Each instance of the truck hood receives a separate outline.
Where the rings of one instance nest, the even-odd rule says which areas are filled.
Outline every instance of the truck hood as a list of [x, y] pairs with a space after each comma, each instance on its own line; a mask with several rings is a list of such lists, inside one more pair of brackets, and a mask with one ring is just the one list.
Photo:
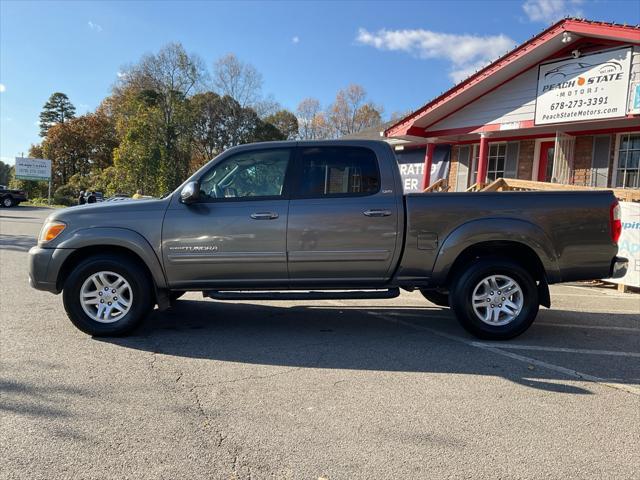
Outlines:
[[85, 221], [89, 218], [94, 217], [96, 223], [113, 223], [113, 218], [122, 215], [128, 215], [137, 212], [144, 214], [144, 212], [153, 212], [166, 209], [171, 197], [161, 199], [135, 200], [128, 200], [112, 202], [103, 202], [92, 204], [86, 204], [58, 210], [49, 215], [46, 221], [61, 221], [67, 223], [73, 223], [75, 219], [81, 219]]

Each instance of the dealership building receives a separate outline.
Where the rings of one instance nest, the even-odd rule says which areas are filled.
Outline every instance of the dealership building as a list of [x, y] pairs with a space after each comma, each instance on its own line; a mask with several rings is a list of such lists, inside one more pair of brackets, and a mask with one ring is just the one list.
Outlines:
[[566, 18], [558, 22], [386, 129], [383, 135], [395, 148], [408, 191], [418, 191], [440, 179], [447, 179], [449, 191], [476, 189], [499, 178], [528, 180], [597, 187], [640, 188], [640, 27]]

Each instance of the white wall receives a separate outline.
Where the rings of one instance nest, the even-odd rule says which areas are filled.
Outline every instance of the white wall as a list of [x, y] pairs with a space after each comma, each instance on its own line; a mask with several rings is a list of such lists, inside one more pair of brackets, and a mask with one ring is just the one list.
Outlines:
[[[538, 67], [532, 68], [490, 93], [474, 101], [457, 112], [429, 127], [430, 131], [441, 130], [490, 124], [508, 123], [519, 121], [534, 120]], [[640, 83], [640, 47], [635, 46], [633, 52], [630, 79], [630, 87], [634, 88], [635, 84]], [[630, 94], [629, 102], [631, 106], [632, 99]]]
[[429, 130], [438, 130], [497, 123], [504, 123], [534, 119], [535, 100], [537, 89], [537, 67], [534, 67], [488, 94], [482, 97], [429, 128]]

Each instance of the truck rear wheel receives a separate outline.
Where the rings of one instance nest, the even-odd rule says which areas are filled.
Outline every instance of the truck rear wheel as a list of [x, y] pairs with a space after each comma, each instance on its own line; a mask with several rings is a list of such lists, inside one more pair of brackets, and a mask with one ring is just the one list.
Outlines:
[[149, 279], [141, 267], [128, 258], [114, 255], [98, 255], [87, 258], [74, 268], [65, 283], [63, 291], [63, 300], [66, 312], [74, 325], [83, 332], [95, 336], [115, 336], [125, 334], [137, 326], [152, 309], [152, 291]]
[[479, 338], [493, 340], [504, 340], [516, 337], [528, 329], [535, 319], [539, 308], [538, 290], [535, 281], [528, 272], [518, 264], [510, 260], [495, 258], [479, 259], [455, 279], [451, 293], [451, 306], [458, 320], [465, 329]]

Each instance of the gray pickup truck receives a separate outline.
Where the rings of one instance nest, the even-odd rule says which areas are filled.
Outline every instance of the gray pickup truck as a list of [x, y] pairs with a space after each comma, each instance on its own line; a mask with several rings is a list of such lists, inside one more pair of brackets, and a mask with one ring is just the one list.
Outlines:
[[535, 319], [540, 305], [550, 307], [549, 283], [623, 276], [628, 261], [615, 255], [621, 227], [618, 202], [610, 191], [404, 194], [395, 155], [386, 143], [379, 141], [323, 141], [319, 142], [277, 142], [246, 145], [230, 149], [208, 163], [166, 198], [74, 207], [52, 213], [42, 228], [38, 244], [30, 250], [30, 283], [34, 288], [62, 294], [69, 319], [81, 330], [92, 335], [119, 335], [134, 329], [156, 304], [161, 310], [169, 307], [184, 291], [200, 291], [213, 299], [259, 299], [392, 298], [402, 290], [419, 290], [431, 303], [452, 308], [463, 327], [480, 338], [507, 339], [523, 333]]

